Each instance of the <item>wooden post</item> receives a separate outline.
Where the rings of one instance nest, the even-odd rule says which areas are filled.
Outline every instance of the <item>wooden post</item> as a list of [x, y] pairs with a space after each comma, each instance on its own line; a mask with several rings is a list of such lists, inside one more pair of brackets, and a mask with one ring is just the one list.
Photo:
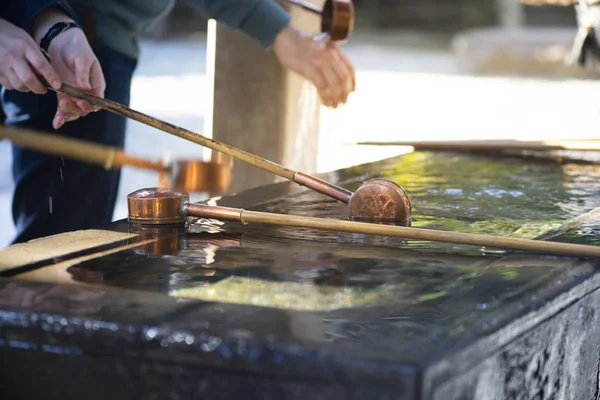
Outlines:
[[496, 7], [500, 25], [504, 28], [517, 28], [525, 26], [526, 22], [524, 6], [519, 0], [496, 0]]
[[[281, 67], [272, 51], [264, 51], [255, 40], [212, 20], [208, 24], [207, 78], [212, 85], [210, 106], [205, 121], [204, 135], [268, 159], [289, 168], [307, 173], [315, 173], [317, 166], [320, 101], [313, 85], [299, 76]], [[278, 177], [235, 160], [231, 190], [235, 192], [280, 181]], [[291, 13], [294, 26], [312, 33], [319, 33], [319, 18], [293, 6], [282, 4]]]

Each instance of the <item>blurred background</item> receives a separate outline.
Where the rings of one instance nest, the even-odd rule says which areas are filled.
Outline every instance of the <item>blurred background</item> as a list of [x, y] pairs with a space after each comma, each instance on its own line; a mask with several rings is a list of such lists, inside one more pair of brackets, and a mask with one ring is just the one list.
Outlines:
[[[399, 154], [411, 150], [394, 147], [358, 147], [347, 143], [363, 140], [378, 141], [411, 140], [527, 138], [595, 138], [600, 127], [600, 87], [594, 71], [564, 65], [564, 56], [570, 49], [576, 30], [575, 12], [570, 1], [551, 0], [519, 2], [515, 0], [354, 0], [356, 11], [355, 31], [344, 48], [357, 69], [357, 90], [344, 107], [336, 110], [321, 108], [318, 170], [323, 172]], [[209, 104], [210, 85], [206, 78], [206, 19], [183, 1], [178, 0], [172, 12], [153, 27], [143, 41], [141, 59], [134, 79], [131, 107], [200, 133], [204, 132], [204, 123]], [[167, 151], [174, 155], [190, 155], [198, 150], [190, 143], [130, 121], [126, 151], [158, 159]], [[14, 232], [11, 215], [12, 178], [10, 172], [10, 145], [3, 140], [0, 144], [0, 247], [8, 244]], [[125, 167], [115, 219], [126, 218], [126, 194], [132, 191], [156, 184], [156, 175]]]

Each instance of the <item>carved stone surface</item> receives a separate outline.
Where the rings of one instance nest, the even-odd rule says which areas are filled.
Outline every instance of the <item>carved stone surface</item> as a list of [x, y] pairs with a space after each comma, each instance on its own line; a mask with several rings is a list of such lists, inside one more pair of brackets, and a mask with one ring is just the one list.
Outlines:
[[584, 298], [570, 305], [556, 315], [549, 318], [514, 341], [502, 347], [489, 357], [474, 365], [466, 372], [435, 388], [431, 388], [434, 399], [455, 400], [469, 399], [488, 400], [517, 399], [596, 399], [598, 395], [598, 364], [600, 360], [600, 322], [598, 316], [598, 305], [600, 301], [600, 291], [596, 290]]

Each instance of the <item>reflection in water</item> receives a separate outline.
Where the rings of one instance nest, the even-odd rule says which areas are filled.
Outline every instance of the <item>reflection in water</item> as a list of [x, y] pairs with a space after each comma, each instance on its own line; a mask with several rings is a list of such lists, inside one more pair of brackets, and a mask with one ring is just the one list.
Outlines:
[[[142, 233], [160, 238], [155, 244], [89, 261], [68, 269], [75, 279], [129, 288], [169, 293], [173, 296], [286, 309], [323, 311], [326, 315], [327, 330], [349, 338], [364, 337], [369, 332], [391, 332], [398, 329], [405, 335], [417, 337], [451, 325], [450, 334], [459, 334], [465, 321], [498, 309], [502, 305], [527, 303], [535, 291], [551, 282], [558, 282], [564, 274], [581, 264], [574, 258], [532, 255], [459, 245], [258, 224], [247, 225], [201, 220], [190, 224], [187, 232], [174, 228]], [[378, 176], [395, 181], [407, 190], [413, 202], [413, 226], [417, 227], [507, 236], [537, 237], [600, 205], [597, 187], [591, 183], [600, 178], [600, 168], [589, 165], [564, 165], [542, 160], [524, 162], [517, 159], [496, 159], [447, 153], [415, 153], [396, 159], [349, 169], [339, 173], [343, 186], [354, 191], [365, 180]], [[307, 191], [296, 195], [276, 198], [247, 207], [251, 210], [341, 219], [347, 216], [346, 205]], [[591, 219], [551, 239], [589, 244], [600, 244], [596, 233], [600, 227]]]
[[170, 294], [177, 297], [199, 298], [203, 300], [287, 309], [306, 311], [327, 311], [348, 308], [362, 307], [398, 299], [404, 296], [399, 287], [382, 285], [372, 288], [325, 286], [291, 282], [275, 282], [243, 277], [231, 277], [212, 285], [202, 285], [189, 288], [173, 290]]

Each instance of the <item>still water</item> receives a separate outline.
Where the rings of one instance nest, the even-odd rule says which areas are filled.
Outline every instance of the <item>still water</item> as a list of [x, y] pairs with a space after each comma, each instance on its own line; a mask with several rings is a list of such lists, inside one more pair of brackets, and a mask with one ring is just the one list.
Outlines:
[[[201, 220], [192, 222], [187, 229], [165, 228], [160, 231], [144, 230], [141, 236], [158, 238], [156, 243], [72, 266], [67, 271], [75, 281], [165, 293], [182, 299], [195, 299], [282, 309], [334, 313], [333, 319], [346, 321], [343, 336], [358, 337], [370, 319], [379, 329], [402, 329], [405, 335], [420, 335], [445, 326], [448, 334], [460, 333], [470, 318], [479, 318], [502, 307], [523, 307], [539, 298], [549, 287], [569, 280], [582, 264], [580, 259], [393, 238], [253, 224], [247, 225]], [[406, 189], [413, 203], [413, 227], [496, 235], [535, 238], [599, 245], [600, 223], [592, 217], [570, 225], [569, 221], [600, 206], [599, 188], [600, 167], [545, 159], [502, 158], [452, 153], [418, 152], [393, 159], [337, 172], [326, 178], [352, 190], [371, 177], [381, 177], [395, 181]], [[285, 182], [277, 188], [265, 188], [259, 197], [242, 194], [216, 201], [219, 205], [243, 207], [249, 210], [342, 219], [348, 215], [345, 205]], [[137, 229], [122, 222], [114, 225], [115, 229], [133, 231]], [[357, 317], [361, 322], [358, 327], [350, 328]]]

